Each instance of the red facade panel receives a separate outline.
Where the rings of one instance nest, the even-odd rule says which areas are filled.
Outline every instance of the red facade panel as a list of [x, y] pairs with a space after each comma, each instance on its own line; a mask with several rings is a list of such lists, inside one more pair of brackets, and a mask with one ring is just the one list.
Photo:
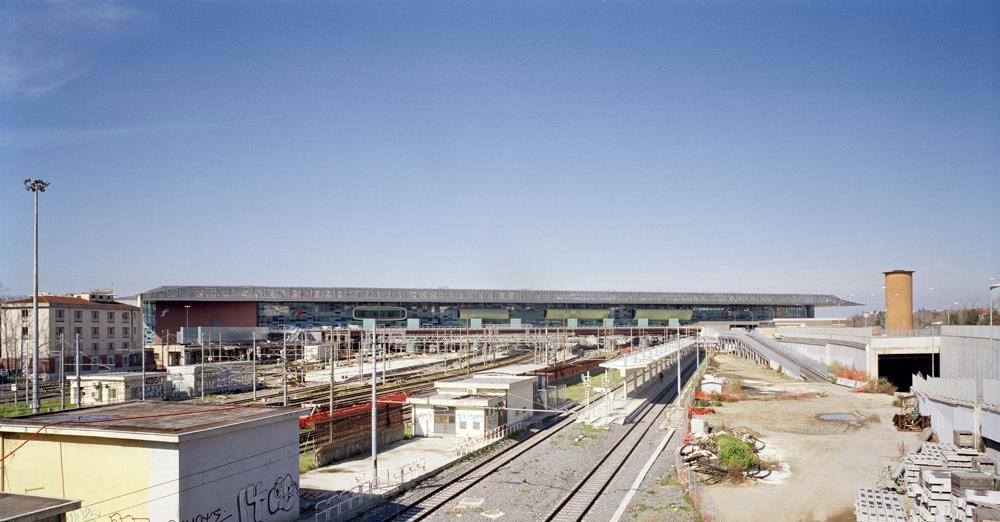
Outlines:
[[193, 302], [171, 301], [156, 304], [156, 333], [158, 343], [167, 331], [171, 331], [171, 342], [178, 330], [184, 326], [196, 327], [200, 326], [209, 327], [257, 327], [257, 305], [256, 301], [242, 302], [209, 302], [197, 301]]

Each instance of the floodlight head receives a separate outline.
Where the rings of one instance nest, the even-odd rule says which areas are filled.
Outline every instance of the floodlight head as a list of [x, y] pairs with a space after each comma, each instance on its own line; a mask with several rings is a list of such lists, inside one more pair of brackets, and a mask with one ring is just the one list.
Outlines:
[[34, 192], [44, 192], [49, 183], [45, 181], [38, 179], [32, 180], [27, 178], [24, 182], [26, 190]]

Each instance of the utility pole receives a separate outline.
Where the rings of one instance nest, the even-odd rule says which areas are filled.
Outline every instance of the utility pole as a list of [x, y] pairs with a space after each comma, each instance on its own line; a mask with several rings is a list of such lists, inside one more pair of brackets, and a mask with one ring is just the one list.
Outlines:
[[205, 396], [204, 386], [205, 382], [205, 366], [206, 362], [205, 355], [205, 341], [203, 338], [201, 344], [200, 371], [201, 375], [200, 384], [200, 395], [202, 400], [204, 400]]
[[38, 179], [32, 180], [28, 179], [24, 181], [25, 189], [34, 193], [34, 264], [33, 277], [34, 281], [33, 302], [34, 328], [34, 337], [32, 367], [32, 389], [33, 393], [32, 402], [32, 413], [38, 414], [40, 410], [39, 379], [39, 316], [38, 301], [39, 297], [38, 280], [38, 219], [39, 193], [44, 192], [49, 183]]
[[146, 388], [147, 384], [146, 379], [146, 362], [144, 345], [142, 340], [140, 340], [141, 359], [142, 369], [142, 376], [141, 399], [146, 401]]
[[65, 410], [65, 362], [64, 349], [65, 351], [64, 342], [64, 334], [60, 334], [60, 368], [59, 372], [60, 386], [60, 410]]
[[372, 359], [371, 382], [371, 451], [373, 462], [373, 484], [378, 485], [377, 445], [377, 402], [376, 387], [377, 383], [376, 356], [376, 332], [377, 324], [372, 324], [372, 341], [371, 345]]
[[339, 337], [338, 333], [335, 338], [335, 331], [331, 328], [331, 352], [330, 357], [331, 361], [330, 378], [330, 382], [329, 405], [328, 409], [329, 417], [329, 431], [331, 443], [333, 439], [333, 419], [335, 400], [335, 396], [337, 353]]
[[75, 334], [75, 384], [77, 395], [76, 408], [81, 407], [82, 400], [81, 391], [81, 371], [80, 366], [81, 362], [80, 357], [80, 349], [79, 334]]
[[288, 395], [287, 372], [288, 367], [287, 364], [287, 331], [283, 331], [282, 359], [283, 399], [283, 406], [288, 406]]
[[257, 399], [257, 376], [256, 369], [257, 353], [256, 334], [255, 329], [252, 333], [252, 339], [253, 343], [252, 352], [252, 398], [255, 403]]
[[677, 352], [677, 384], [676, 382], [677, 390], [677, 397], [679, 402], [681, 395], [681, 361], [682, 357], [681, 348], [680, 335], [678, 332], [678, 339]]

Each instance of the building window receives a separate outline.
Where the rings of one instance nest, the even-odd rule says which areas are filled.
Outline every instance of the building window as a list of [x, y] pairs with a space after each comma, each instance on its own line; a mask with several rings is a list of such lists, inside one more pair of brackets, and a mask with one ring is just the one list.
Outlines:
[[82, 336], [82, 327], [74, 327], [74, 335], [78, 337], [81, 336]]
[[60, 309], [56, 310], [56, 320], [59, 321], [63, 321], [64, 319], [64, 310]]
[[111, 343], [108, 343], [108, 350], [110, 351], [114, 351], [115, 347], [115, 345], [113, 342], [109, 342]]
[[21, 318], [23, 319], [27, 319], [29, 316], [29, 310], [27, 309], [22, 309], [21, 312]]
[[122, 330], [122, 337], [124, 338], [128, 338], [129, 336], [129, 327], [123, 327]]
[[91, 337], [99, 337], [99, 327], [92, 327], [91, 330]]
[[74, 321], [78, 322], [82, 321], [82, 315], [83, 315], [81, 310], [75, 310], [74, 313]]
[[57, 327], [56, 330], [56, 334], [59, 336], [63, 336], [64, 334], [64, 327]]
[[92, 311], [91, 316], [92, 320], [95, 321], [99, 321], [99, 311]]
[[92, 351], [95, 352], [99, 352], [100, 348], [99, 347], [99, 343], [95, 343], [97, 342], [93, 343], [92, 344]]
[[479, 421], [477, 419], [476, 421], [472, 421], [472, 429], [477, 431], [481, 429], [481, 426]]
[[124, 321], [128, 321], [129, 319], [129, 312], [122, 312], [121, 317], [122, 320]]
[[465, 420], [460, 420], [458, 423], [458, 428], [461, 430], [465, 430], [467, 424]]
[[28, 336], [28, 327], [24, 326], [22, 326], [21, 330], [21, 334], [22, 338]]
[[117, 389], [115, 388], [109, 388], [108, 391], [108, 397], [111, 402], [117, 398]]
[[108, 327], [107, 330], [107, 337], [111, 338], [115, 336], [115, 327]]
[[114, 321], [114, 312], [110, 311], [108, 312], [107, 313], [107, 319], [109, 322]]
[[124, 341], [122, 344], [122, 349], [124, 350], [128, 350], [129, 348], [129, 343], [128, 341]]

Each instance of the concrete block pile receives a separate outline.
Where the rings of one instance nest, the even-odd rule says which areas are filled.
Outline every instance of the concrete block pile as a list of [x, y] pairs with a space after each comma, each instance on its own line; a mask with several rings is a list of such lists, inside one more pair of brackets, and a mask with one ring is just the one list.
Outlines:
[[855, 513], [857, 522], [907, 522], [906, 517], [897, 495], [889, 491], [860, 488], [855, 502]]
[[917, 453], [911, 453], [904, 459], [904, 478], [906, 495], [914, 499], [915, 507], [911, 522], [972, 522], [978, 518], [988, 520], [991, 515], [987, 510], [1000, 507], [1000, 480], [997, 476], [995, 461], [974, 449], [959, 447], [953, 444], [924, 442]]

